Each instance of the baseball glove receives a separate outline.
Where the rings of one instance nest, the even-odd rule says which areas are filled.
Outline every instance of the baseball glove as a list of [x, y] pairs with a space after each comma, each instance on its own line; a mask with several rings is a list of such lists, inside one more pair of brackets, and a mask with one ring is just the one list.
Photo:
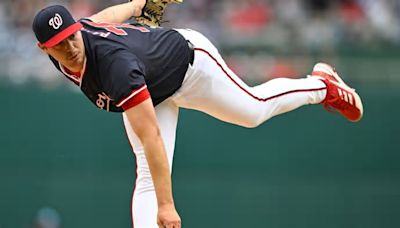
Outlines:
[[173, 3], [179, 4], [183, 2], [183, 0], [146, 0], [146, 3], [142, 10], [142, 12], [141, 16], [135, 18], [137, 22], [137, 23], [150, 26], [151, 27], [160, 27], [164, 13], [165, 9], [168, 4]]

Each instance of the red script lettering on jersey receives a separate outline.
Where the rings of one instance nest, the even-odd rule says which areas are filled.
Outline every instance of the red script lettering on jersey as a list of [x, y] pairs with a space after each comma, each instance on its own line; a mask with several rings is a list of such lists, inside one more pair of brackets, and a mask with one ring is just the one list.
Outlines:
[[117, 35], [122, 35], [120, 36], [127, 35], [127, 32], [121, 28], [128, 28], [137, 30], [143, 32], [149, 32], [149, 30], [147, 28], [123, 23], [124, 24], [116, 23], [103, 23], [105, 22], [98, 23], [89, 21], [86, 23], [94, 27], [101, 28], [102, 28]]

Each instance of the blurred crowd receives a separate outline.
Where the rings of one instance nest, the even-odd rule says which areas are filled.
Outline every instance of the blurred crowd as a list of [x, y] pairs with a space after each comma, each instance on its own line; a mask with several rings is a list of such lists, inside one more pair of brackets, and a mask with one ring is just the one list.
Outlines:
[[[180, 28], [187, 27], [200, 31], [212, 40], [216, 46], [227, 52], [226, 58], [230, 65], [241, 75], [245, 75], [252, 80], [263, 80], [266, 74], [287, 76], [298, 73], [294, 67], [268, 54], [268, 50], [280, 53], [297, 53], [328, 52], [345, 47], [369, 47], [379, 45], [387, 47], [400, 47], [400, 1], [396, 0], [217, 0], [185, 0], [184, 4], [168, 6], [164, 26]], [[40, 53], [35, 44], [36, 43], [31, 27], [33, 17], [38, 10], [49, 4], [58, 3], [67, 6], [76, 18], [88, 16], [105, 7], [124, 2], [116, 0], [78, 0], [58, 1], [36, 0], [1, 0], [0, 5], [0, 79], [5, 78], [17, 84], [29, 81], [39, 82], [42, 86], [53, 87], [64, 83], [50, 64], [46, 56]], [[255, 57], [248, 54], [248, 50], [261, 50], [262, 54]], [[241, 51], [237, 52], [233, 51], [228, 52], [235, 47], [240, 47]], [[294, 62], [301, 65], [301, 59]]]

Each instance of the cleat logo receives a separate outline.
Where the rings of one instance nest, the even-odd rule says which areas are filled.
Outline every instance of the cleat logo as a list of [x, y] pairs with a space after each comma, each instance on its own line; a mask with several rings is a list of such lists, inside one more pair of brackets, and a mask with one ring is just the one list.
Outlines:
[[344, 100], [347, 102], [349, 102], [349, 100], [346, 92], [344, 90], [343, 92]]
[[346, 102], [352, 104], [350, 105], [354, 105], [353, 95], [352, 94], [347, 92], [347, 91], [342, 90], [339, 88], [338, 87], [338, 91], [340, 98]]
[[49, 20], [49, 25], [55, 29], [55, 30], [59, 29], [62, 25], [63, 24], [63, 20], [61, 16], [57, 13], [56, 13], [54, 17]]
[[343, 94], [342, 90], [338, 88], [338, 92], [341, 99], [343, 100]]
[[353, 97], [350, 93], [346, 94], [348, 95], [349, 102], [351, 105], [355, 105], [353, 103]]

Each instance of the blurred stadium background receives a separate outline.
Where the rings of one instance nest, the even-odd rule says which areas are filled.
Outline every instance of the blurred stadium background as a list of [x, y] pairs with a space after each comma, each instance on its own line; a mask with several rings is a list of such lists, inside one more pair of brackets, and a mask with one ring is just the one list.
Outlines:
[[[358, 124], [348, 123], [338, 116], [327, 113], [320, 107], [307, 107], [276, 118], [256, 129], [249, 130], [219, 122], [203, 114], [182, 110], [180, 119], [174, 169], [174, 187], [176, 202], [183, 219], [184, 227], [194, 228], [199, 227], [350, 228], [365, 228], [400, 227], [400, 157], [396, 143], [400, 138], [400, 126], [398, 122], [400, 111], [400, 1], [394, 0], [187, 0], [184, 4], [167, 8], [165, 27], [194, 28], [207, 35], [222, 52], [230, 66], [248, 83], [255, 84], [278, 76], [301, 77], [309, 73], [313, 64], [321, 60], [334, 64], [346, 80], [358, 89], [365, 102], [365, 118]], [[50, 3], [61, 3], [71, 9], [76, 18], [88, 16], [105, 7], [123, 1], [87, 0], [55, 1], [33, 0], [1, 0], [0, 5], [0, 95], [3, 103], [0, 114], [0, 228], [37, 227], [47, 228], [64, 227], [131, 227], [130, 202], [135, 176], [135, 162], [124, 133], [120, 115], [100, 112], [52, 67], [47, 57], [40, 53], [31, 30], [31, 21], [36, 11]], [[46, 222], [52, 225], [39, 225]]]

